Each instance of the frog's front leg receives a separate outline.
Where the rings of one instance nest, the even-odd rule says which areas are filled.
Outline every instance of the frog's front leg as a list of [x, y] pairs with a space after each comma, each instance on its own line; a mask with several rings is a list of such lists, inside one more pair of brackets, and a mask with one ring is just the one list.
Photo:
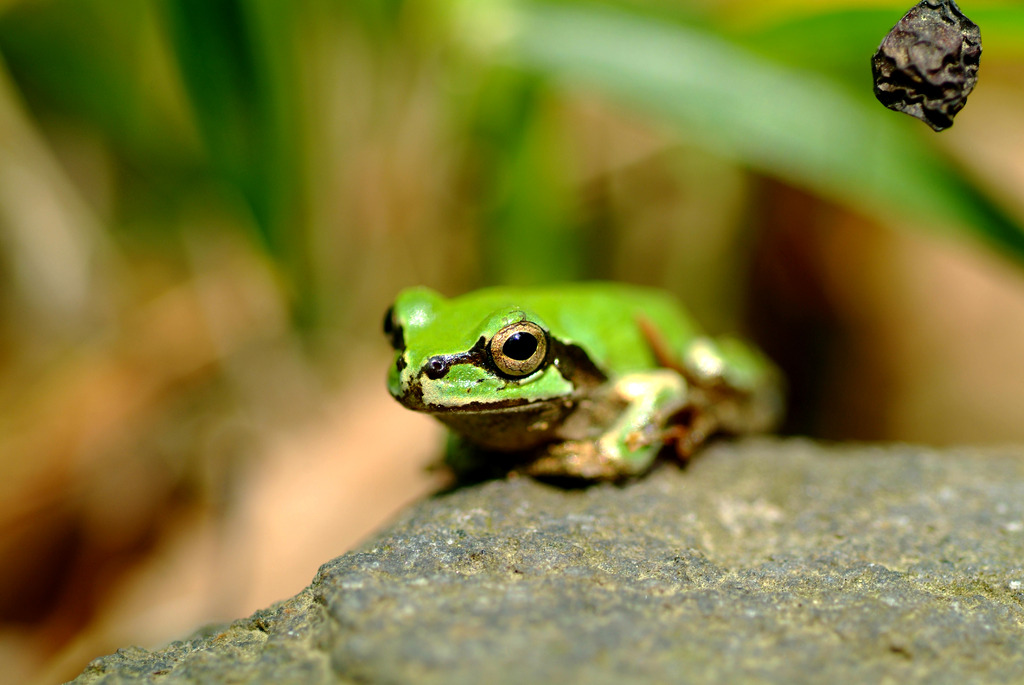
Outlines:
[[650, 371], [627, 374], [615, 381], [606, 400], [621, 403], [624, 407], [606, 430], [593, 440], [569, 440], [548, 446], [543, 455], [529, 464], [526, 472], [538, 476], [563, 476], [593, 479], [614, 479], [643, 473], [650, 467], [664, 443], [666, 432], [665, 423], [685, 407], [688, 400], [688, 384], [680, 374], [670, 369], [658, 369]]
[[679, 444], [680, 451], [684, 453], [701, 442], [706, 435], [719, 429], [734, 434], [765, 432], [774, 428], [780, 420], [784, 406], [782, 379], [776, 367], [759, 351], [739, 339], [727, 337], [713, 339], [702, 337], [694, 340], [684, 352], [681, 371], [690, 383], [695, 404], [704, 406], [708, 410], [697, 417], [699, 423], [706, 424], [707, 432], [697, 425]]

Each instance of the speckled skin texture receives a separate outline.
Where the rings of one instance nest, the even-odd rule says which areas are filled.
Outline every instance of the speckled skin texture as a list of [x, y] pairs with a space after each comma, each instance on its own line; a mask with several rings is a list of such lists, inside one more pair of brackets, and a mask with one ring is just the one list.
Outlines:
[[669, 463], [633, 483], [566, 490], [525, 478], [485, 483], [421, 502], [367, 546], [324, 564], [308, 590], [252, 617], [153, 652], [133, 648], [93, 661], [75, 683], [184, 682], [345, 683], [618, 682], [899, 683], [1024, 682], [1024, 449], [939, 451], [907, 446], [822, 446], [808, 441], [763, 439], [715, 443], [683, 470]]

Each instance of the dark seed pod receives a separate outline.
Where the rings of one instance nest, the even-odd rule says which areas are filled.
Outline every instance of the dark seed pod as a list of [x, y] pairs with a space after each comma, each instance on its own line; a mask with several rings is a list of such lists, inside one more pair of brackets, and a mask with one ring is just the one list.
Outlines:
[[923, 121], [937, 132], [952, 126], [954, 116], [962, 109], [976, 83], [982, 47], [979, 27], [963, 14], [953, 0], [922, 0], [899, 21], [883, 40], [872, 60], [875, 96], [888, 108], [909, 114]]

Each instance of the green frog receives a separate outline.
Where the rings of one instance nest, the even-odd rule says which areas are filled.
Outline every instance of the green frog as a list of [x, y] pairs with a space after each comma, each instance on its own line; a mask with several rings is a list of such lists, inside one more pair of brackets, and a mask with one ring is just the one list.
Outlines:
[[757, 349], [734, 337], [709, 338], [677, 301], [662, 291], [623, 284], [595, 282], [531, 288], [495, 286], [448, 299], [425, 286], [402, 290], [385, 316], [384, 331], [396, 354], [388, 374], [388, 390], [405, 407], [435, 416], [456, 434], [446, 458], [458, 470], [469, 470], [482, 459], [500, 458], [495, 453], [511, 454], [517, 470], [537, 476], [616, 480], [644, 473], [668, 444], [685, 459], [712, 434], [761, 432], [773, 429], [781, 416], [783, 401], [781, 374]]

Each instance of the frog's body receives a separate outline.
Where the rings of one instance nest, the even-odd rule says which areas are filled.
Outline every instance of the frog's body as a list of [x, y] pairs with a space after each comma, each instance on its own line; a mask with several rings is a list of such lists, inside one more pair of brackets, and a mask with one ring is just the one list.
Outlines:
[[397, 356], [388, 376], [389, 391], [405, 406], [434, 415], [466, 440], [486, 450], [526, 453], [525, 469], [531, 473], [613, 479], [646, 471], [663, 445], [671, 441], [686, 455], [714, 431], [745, 432], [769, 429], [777, 420], [781, 405], [778, 376], [773, 366], [759, 353], [735, 339], [709, 340], [675, 301], [660, 291], [609, 283], [586, 283], [538, 288], [488, 288], [448, 300], [426, 287], [402, 291], [384, 322]]

